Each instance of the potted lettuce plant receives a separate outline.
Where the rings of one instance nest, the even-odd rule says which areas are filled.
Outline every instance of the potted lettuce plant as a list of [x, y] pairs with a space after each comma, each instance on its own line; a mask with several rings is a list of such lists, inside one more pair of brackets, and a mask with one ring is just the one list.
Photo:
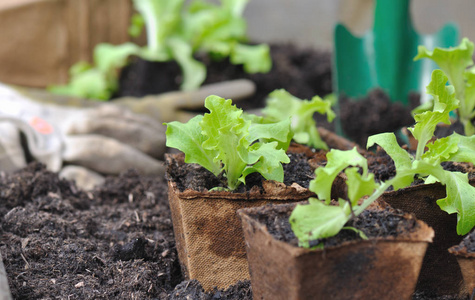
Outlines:
[[[186, 278], [199, 280], [206, 290], [215, 287], [224, 288], [240, 280], [248, 279], [249, 275], [242, 231], [239, 219], [235, 212], [240, 208], [261, 206], [270, 203], [282, 203], [303, 200], [313, 194], [304, 185], [294, 182], [285, 182], [283, 165], [291, 161], [293, 154], [285, 152], [289, 146], [292, 135], [290, 117], [275, 123], [265, 123], [255, 122], [259, 117], [245, 114], [228, 100], [215, 96], [208, 96], [205, 101], [205, 106], [210, 112], [195, 117], [186, 123], [174, 122], [167, 123], [167, 146], [181, 150], [183, 153], [167, 155], [168, 168], [167, 173], [169, 189], [169, 199], [180, 261]], [[306, 175], [307, 187], [314, 170], [307, 161], [310, 157], [303, 155], [303, 161], [296, 167], [310, 170]], [[199, 183], [193, 187], [194, 182]]]
[[[462, 280], [462, 275], [454, 257], [450, 256], [447, 251], [449, 247], [460, 242], [463, 236], [471, 230], [475, 223], [474, 213], [475, 209], [475, 188], [471, 185], [467, 174], [459, 171], [465, 166], [470, 170], [470, 163], [475, 162], [475, 136], [464, 136], [454, 133], [446, 138], [433, 139], [436, 128], [441, 123], [450, 124], [450, 112], [458, 108], [459, 103], [454, 86], [446, 86], [448, 78], [442, 70], [435, 70], [432, 74], [432, 80], [427, 89], [427, 93], [433, 97], [433, 105], [431, 109], [415, 114], [416, 125], [410, 131], [418, 143], [415, 155], [398, 146], [394, 135], [387, 133], [376, 135], [369, 138], [367, 146], [380, 145], [394, 161], [396, 172], [400, 174], [407, 173], [403, 189], [387, 192], [382, 195], [382, 199], [393, 207], [412, 213], [417, 217], [433, 227], [436, 233], [434, 243], [429, 246], [423, 265], [418, 285], [419, 290], [432, 292], [440, 295], [455, 294], [459, 292]], [[418, 184], [406, 187], [414, 181], [414, 174], [418, 174]], [[451, 172], [442, 166], [447, 165], [456, 171]]]
[[[376, 184], [373, 174], [369, 172], [366, 159], [354, 149], [345, 151], [332, 149], [327, 155], [328, 164], [315, 170], [316, 178], [311, 182], [310, 189], [318, 195], [318, 199], [310, 198], [309, 203], [278, 205], [272, 207], [250, 208], [238, 210], [242, 219], [254, 298], [261, 299], [381, 299], [386, 298], [409, 299], [414, 291], [425, 251], [434, 234], [433, 230], [424, 223], [407, 214], [375, 205], [375, 201], [392, 185], [397, 185], [402, 178], [398, 176], [386, 182]], [[344, 169], [346, 177], [347, 191], [346, 199], [340, 198], [332, 202], [331, 191], [334, 186], [334, 181]]]

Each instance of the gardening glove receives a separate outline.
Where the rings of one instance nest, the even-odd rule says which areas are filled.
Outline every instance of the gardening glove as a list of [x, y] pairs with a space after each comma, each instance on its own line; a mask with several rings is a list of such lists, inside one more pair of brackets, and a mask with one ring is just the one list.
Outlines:
[[[128, 109], [107, 103], [85, 108], [69, 107], [36, 102], [26, 94], [18, 91], [6, 85], [0, 84], [0, 127], [2, 138], [7, 131], [10, 136], [16, 136], [10, 125], [13, 125], [25, 134], [29, 150], [34, 158], [46, 164], [51, 171], [59, 171], [64, 163], [78, 165], [102, 174], [117, 174], [128, 168], [135, 168], [141, 173], [147, 175], [163, 175], [165, 166], [158, 159], [163, 157], [165, 150], [165, 141], [164, 126], [149, 117], [132, 113]], [[2, 143], [4, 154], [15, 153], [10, 160], [10, 165], [6, 165], [5, 168], [21, 167], [24, 162], [19, 160], [19, 143], [10, 138], [9, 143]]]

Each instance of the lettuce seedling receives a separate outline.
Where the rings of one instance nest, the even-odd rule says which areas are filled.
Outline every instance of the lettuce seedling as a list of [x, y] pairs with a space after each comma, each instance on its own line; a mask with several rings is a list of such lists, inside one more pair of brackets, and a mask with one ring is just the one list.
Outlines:
[[211, 58], [218, 59], [229, 57], [232, 64], [242, 64], [245, 71], [249, 73], [268, 72], [272, 66], [269, 47], [263, 44], [259, 45], [250, 45], [242, 44], [247, 40], [246, 33], [246, 23], [242, 15], [248, 0], [222, 0], [220, 5], [209, 3], [199, 0], [186, 1], [182, 0], [134, 0], [134, 5], [139, 14], [133, 16], [129, 32], [135, 36], [139, 35], [145, 25], [147, 33], [147, 44], [144, 48], [131, 43], [127, 43], [116, 46], [108, 44], [99, 44], [94, 51], [94, 66], [81, 62], [71, 68], [71, 80], [66, 86], [54, 86], [49, 89], [53, 92], [75, 96], [105, 100], [109, 99], [118, 86], [118, 74], [120, 69], [127, 65], [129, 56], [137, 56], [150, 61], [176, 61], [182, 70], [183, 76], [181, 89], [190, 90], [198, 88], [206, 78], [206, 69], [203, 63], [198, 61], [193, 57], [197, 53], [207, 53]]
[[[350, 150], [342, 150], [332, 149], [327, 155], [327, 165], [324, 167], [317, 168], [315, 172], [316, 176], [310, 183], [309, 189], [317, 194], [318, 198], [309, 198], [309, 204], [301, 205], [297, 205], [290, 216], [290, 221], [291, 227], [298, 239], [300, 246], [308, 248], [312, 245], [317, 245], [321, 239], [327, 238], [336, 235], [343, 229], [351, 229], [359, 232], [358, 230], [348, 227], [344, 225], [353, 217], [358, 215], [369, 205], [373, 202], [390, 186], [392, 181], [381, 183], [376, 183], [374, 179], [374, 174], [369, 173], [367, 161], [362, 155], [358, 153], [357, 148]], [[331, 197], [331, 190], [333, 182], [338, 175], [344, 169], [347, 177], [346, 183], [348, 187], [348, 200], [338, 199], [338, 205], [330, 205]], [[369, 196], [360, 205], [359, 202], [361, 198]], [[359, 173], [361, 167], [362, 174]], [[360, 235], [365, 236], [360, 231]]]
[[378, 144], [389, 154], [395, 163], [397, 175], [397, 179], [392, 183], [396, 189], [410, 185], [413, 181], [416, 174], [428, 184], [437, 181], [446, 186], [446, 198], [436, 201], [440, 208], [450, 214], [457, 213], [457, 233], [463, 235], [469, 232], [475, 225], [475, 188], [469, 184], [468, 175], [460, 172], [454, 172], [442, 169], [441, 162], [466, 162], [475, 163], [475, 136], [462, 136], [455, 133], [447, 137], [431, 141], [436, 127], [439, 122], [450, 124], [450, 112], [458, 107], [459, 102], [456, 98], [456, 93], [453, 86], [446, 86], [448, 78], [441, 69], [432, 72], [431, 82], [427, 88], [427, 93], [432, 95], [434, 103], [431, 110], [415, 115], [416, 124], [410, 130], [418, 143], [415, 158], [398, 146], [394, 133], [385, 133], [372, 136], [368, 139], [368, 147]]
[[197, 163], [217, 176], [224, 172], [229, 190], [235, 190], [241, 183], [245, 183], [246, 176], [257, 171], [266, 179], [283, 182], [284, 176], [282, 163], [290, 163], [289, 158], [286, 154], [286, 150], [278, 145], [289, 145], [290, 131], [290, 119], [270, 124], [255, 124], [243, 115], [243, 111], [235, 106], [230, 99], [226, 100], [217, 96], [208, 96], [205, 101], [205, 106], [210, 112], [203, 115], [196, 116], [186, 123], [175, 122], [165, 123], [167, 127], [166, 134], [167, 138], [166, 145], [181, 150], [185, 155], [185, 163]]
[[475, 128], [471, 120], [475, 117], [475, 66], [472, 58], [474, 50], [474, 44], [465, 37], [459, 46], [447, 49], [441, 48], [435, 48], [432, 52], [423, 46], [418, 46], [418, 54], [414, 59], [416, 60], [424, 58], [428, 58], [434, 61], [445, 73], [448, 77], [449, 83], [455, 87], [455, 96], [460, 102], [457, 113], [460, 120], [464, 127], [465, 135], [470, 136], [475, 134]]
[[276, 90], [269, 94], [267, 99], [266, 106], [262, 111], [265, 122], [275, 122], [290, 118], [293, 121], [291, 126], [293, 134], [293, 138], [297, 143], [305, 144], [318, 149], [328, 149], [327, 145], [321, 138], [318, 132], [317, 125], [314, 118], [314, 113], [326, 114], [329, 122], [333, 121], [335, 114], [331, 108], [333, 102], [329, 99], [322, 99], [318, 96], [314, 96], [311, 100], [301, 100], [282, 89]]
[[[440, 163], [448, 161], [457, 162], [475, 162], [475, 136], [469, 137], [454, 134], [448, 137], [431, 142], [436, 125], [441, 122], [448, 123], [450, 111], [458, 107], [458, 102], [455, 98], [454, 86], [446, 86], [448, 78], [441, 70], [435, 70], [432, 74], [430, 83], [427, 88], [427, 93], [433, 96], [434, 100], [433, 109], [419, 114], [415, 116], [416, 124], [410, 130], [419, 143], [415, 157], [400, 147], [394, 133], [383, 133], [369, 137], [367, 147], [377, 144], [383, 148], [394, 161], [396, 169], [396, 176], [384, 182], [378, 183], [374, 181], [374, 176], [368, 172], [367, 160], [355, 150], [345, 151], [332, 149], [327, 155], [327, 166], [315, 169], [316, 178], [310, 182], [310, 190], [317, 194], [318, 199], [311, 198], [308, 205], [297, 205], [290, 217], [290, 224], [302, 247], [309, 247], [322, 239], [338, 234], [352, 217], [358, 215], [380, 196], [391, 186], [396, 190], [411, 185], [416, 175], [427, 183], [438, 181], [446, 186], [446, 198], [436, 201], [440, 208], [450, 214], [457, 213], [457, 233], [461, 235], [468, 233], [475, 225], [475, 187], [470, 185], [466, 174], [444, 170]], [[338, 205], [330, 205], [332, 183], [341, 171], [346, 173], [348, 190], [348, 200], [338, 199]]]

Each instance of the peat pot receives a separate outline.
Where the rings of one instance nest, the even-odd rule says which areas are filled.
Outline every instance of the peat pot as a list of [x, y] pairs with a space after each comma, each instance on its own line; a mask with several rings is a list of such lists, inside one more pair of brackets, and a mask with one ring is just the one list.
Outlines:
[[[179, 168], [184, 165], [184, 154], [167, 154], [169, 199], [178, 255], [183, 273], [187, 279], [198, 279], [205, 290], [210, 290], [214, 287], [225, 288], [241, 280], [249, 279], [249, 275], [241, 223], [236, 211], [241, 208], [262, 206], [271, 203], [283, 203], [303, 200], [315, 194], [295, 183], [289, 186], [275, 181], [263, 181], [262, 188], [255, 187], [248, 191], [240, 193], [225, 191], [199, 191], [188, 189], [180, 191], [172, 174], [172, 168]], [[314, 161], [312, 165], [319, 164]]]
[[463, 280], [461, 271], [455, 256], [451, 255], [447, 250], [454, 245], [459, 244], [462, 240], [463, 236], [458, 235], [456, 231], [457, 219], [457, 214], [449, 214], [441, 210], [435, 201], [446, 197], [446, 187], [436, 182], [435, 184], [419, 185], [408, 187], [397, 191], [385, 192], [380, 199], [387, 203], [392, 207], [396, 209], [400, 209], [406, 212], [414, 214], [417, 219], [425, 222], [434, 229], [435, 233], [434, 241], [429, 246], [425, 257], [423, 263], [416, 290], [438, 295], [450, 295], [459, 293], [461, 291]]
[[471, 299], [473, 299], [475, 294], [475, 232], [473, 232], [466, 236], [461, 243], [455, 246], [451, 247], [448, 251], [455, 256], [460, 267], [463, 278], [464, 284], [463, 288], [460, 293], [460, 297], [466, 297], [467, 295], [471, 295]]
[[410, 221], [414, 229], [409, 232], [399, 231], [396, 237], [380, 237], [348, 241], [321, 249], [314, 250], [306, 249], [278, 239], [271, 235], [266, 224], [279, 215], [289, 216], [296, 203], [243, 209], [238, 212], [242, 220], [254, 299], [290, 300], [323, 299], [410, 299], [414, 291], [425, 251], [434, 234], [433, 230], [424, 223], [415, 219], [412, 215], [405, 214], [402, 218]]

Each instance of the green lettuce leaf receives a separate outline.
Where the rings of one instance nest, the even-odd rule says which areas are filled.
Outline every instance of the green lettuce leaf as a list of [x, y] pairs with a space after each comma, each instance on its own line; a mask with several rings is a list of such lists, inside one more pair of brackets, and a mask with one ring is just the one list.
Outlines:
[[217, 96], [209, 96], [205, 102], [205, 107], [211, 112], [204, 115], [203, 119], [200, 125], [204, 134], [208, 139], [202, 144], [205, 149], [216, 151], [218, 153], [214, 160], [222, 162], [224, 171], [227, 177], [229, 187], [233, 190], [239, 185], [238, 181], [247, 164], [250, 159], [249, 157], [241, 157], [240, 152], [246, 153], [250, 145], [246, 138], [249, 132], [250, 122], [245, 121], [242, 117], [242, 111], [232, 104], [231, 99], [225, 100]]
[[247, 45], [236, 43], [232, 49], [230, 56], [230, 60], [234, 65], [242, 64], [245, 71], [246, 72], [251, 74], [256, 73], [266, 73], [270, 71], [272, 67], [272, 61], [270, 57], [270, 50], [269, 46], [264, 44], [258, 45]]
[[314, 198], [309, 198], [309, 205], [297, 205], [291, 214], [289, 220], [293, 231], [298, 238], [299, 242], [299, 246], [308, 248], [310, 247], [309, 242], [315, 240], [330, 237], [335, 235], [341, 231], [347, 221], [347, 215], [344, 210], [344, 209], [339, 206], [333, 206], [327, 205]]
[[183, 90], [191, 90], [195, 89], [201, 85], [204, 81], [206, 77], [206, 66], [202, 63], [198, 61], [193, 58], [193, 51], [190, 45], [185, 41], [179, 38], [169, 39], [169, 48], [172, 55], [179, 65], [182, 71], [183, 75], [183, 79], [182, 83], [180, 87]]
[[442, 210], [450, 214], [457, 213], [457, 233], [461, 235], [467, 234], [475, 225], [475, 188], [469, 184], [468, 175], [458, 172], [452, 172], [444, 170], [439, 164], [432, 164], [424, 160], [414, 162], [413, 171], [414, 173], [425, 174], [429, 174], [437, 178], [439, 182], [440, 182], [446, 186], [446, 198], [437, 200], [437, 203]]
[[198, 115], [193, 118], [186, 123], [182, 123], [175, 121], [166, 123], [167, 127], [166, 134], [167, 137], [166, 142], [166, 146], [178, 149], [185, 153], [185, 163], [196, 163], [202, 166], [217, 176], [221, 171], [221, 165], [213, 159], [217, 156], [217, 151], [203, 148], [202, 145], [205, 141], [207, 137], [201, 133], [201, 129], [200, 124], [204, 116]]
[[327, 153], [327, 165], [324, 167], [320, 167], [315, 170], [315, 179], [310, 182], [309, 189], [317, 194], [318, 198], [329, 204], [331, 200], [331, 190], [333, 182], [340, 172], [350, 166], [355, 166], [362, 167], [364, 173], [368, 173], [368, 168], [366, 159], [362, 155], [358, 153], [357, 149], [353, 148], [352, 150], [345, 151], [334, 149]]
[[436, 48], [432, 51], [430, 51], [424, 46], [418, 46], [418, 53], [414, 60], [418, 60], [422, 58], [428, 58], [434, 61], [448, 77], [450, 83], [454, 86], [457, 93], [457, 99], [463, 99], [464, 84], [465, 86], [464, 75], [465, 69], [473, 64], [472, 57], [475, 45], [466, 38], [464, 38], [459, 46], [447, 49], [441, 48]]
[[352, 206], [356, 206], [361, 198], [371, 195], [378, 186], [374, 180], [374, 174], [370, 173], [364, 174], [360, 174], [358, 168], [352, 167], [354, 168], [346, 168], [345, 172], [347, 179], [346, 183], [348, 187], [348, 197]]
[[326, 114], [329, 122], [334, 119], [335, 114], [331, 108], [332, 103], [330, 99], [324, 100], [317, 96], [313, 97], [312, 100], [301, 100], [282, 89], [276, 90], [269, 94], [266, 106], [262, 111], [265, 119], [275, 122], [283, 119], [292, 118], [292, 124], [293, 138], [297, 143], [305, 144], [318, 149], [328, 149], [328, 147], [319, 135], [316, 123], [313, 117], [314, 113]]
[[450, 124], [450, 111], [451, 111], [458, 107], [459, 102], [455, 97], [455, 92], [453, 86], [446, 86], [447, 80], [447, 76], [440, 70], [434, 70], [431, 77], [432, 79], [430, 83], [427, 87], [427, 93], [433, 96], [434, 102], [433, 110], [424, 112], [415, 116], [416, 125], [412, 128], [409, 129], [418, 142], [418, 145], [416, 155], [416, 159], [421, 159], [425, 146], [432, 138], [437, 124], [441, 123]]
[[248, 158], [246, 161], [249, 165], [244, 170], [241, 177], [238, 179], [245, 184], [245, 177], [249, 174], [256, 172], [260, 173], [265, 179], [283, 182], [284, 178], [284, 173], [282, 163], [289, 163], [290, 160], [284, 149], [278, 149], [278, 142], [272, 142], [268, 143], [254, 143], [249, 149]]
[[289, 146], [292, 139], [291, 124], [290, 118], [274, 123], [264, 123], [263, 118], [253, 115], [255, 117], [249, 117], [249, 114], [245, 114], [243, 119], [255, 120], [251, 121], [251, 125], [249, 129], [249, 136], [247, 137], [248, 141], [254, 141], [258, 140], [268, 142], [276, 141], [278, 144], [277, 149], [288, 149]]
[[414, 59], [428, 58], [434, 61], [445, 73], [448, 77], [450, 84], [454, 86], [456, 98], [460, 101], [460, 107], [458, 113], [461, 121], [464, 125], [465, 133], [468, 136], [475, 134], [475, 128], [470, 120], [475, 116], [475, 71], [474, 67], [467, 69], [468, 67], [473, 65], [473, 60], [474, 44], [465, 37], [459, 46], [447, 49], [441, 48], [436, 48], [431, 52], [423, 46], [419, 46], [418, 50], [418, 54]]

